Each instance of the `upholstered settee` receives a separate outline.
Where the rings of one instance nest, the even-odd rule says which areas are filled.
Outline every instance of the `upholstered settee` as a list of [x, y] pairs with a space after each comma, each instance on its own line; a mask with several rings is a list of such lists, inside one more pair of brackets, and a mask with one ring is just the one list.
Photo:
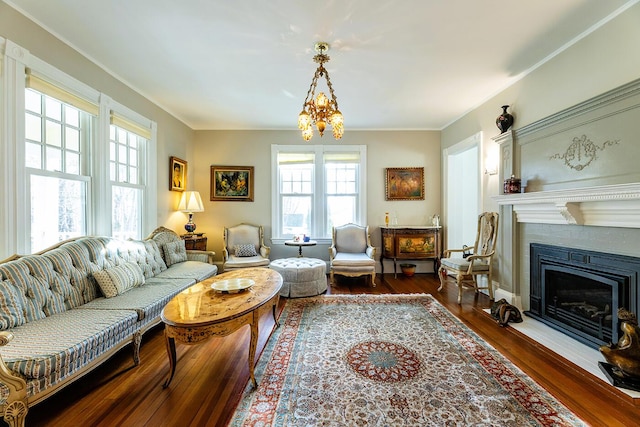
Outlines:
[[183, 241], [171, 230], [159, 228], [143, 241], [121, 240], [105, 237], [84, 237], [70, 240], [33, 255], [15, 256], [0, 263], [0, 413], [10, 426], [23, 426], [28, 408], [56, 392], [97, 366], [125, 346], [132, 344], [134, 364], [139, 364], [139, 350], [142, 334], [160, 321], [161, 310], [172, 297], [191, 285], [217, 273], [212, 252], [185, 250]]

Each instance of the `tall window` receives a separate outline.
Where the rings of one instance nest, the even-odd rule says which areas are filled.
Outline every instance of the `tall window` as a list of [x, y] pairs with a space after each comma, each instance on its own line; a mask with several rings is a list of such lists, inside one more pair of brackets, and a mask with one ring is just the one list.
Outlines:
[[274, 174], [273, 181], [279, 183], [274, 188], [273, 204], [274, 208], [273, 223], [273, 238], [278, 239], [287, 239], [298, 234], [312, 235], [315, 239], [330, 238], [332, 227], [350, 222], [363, 223], [366, 216], [365, 208], [366, 204], [364, 187], [366, 180], [366, 146], [289, 146], [273, 145], [272, 156]]
[[143, 160], [147, 139], [139, 134], [143, 131], [132, 132], [126, 122], [114, 116], [110, 128], [110, 140], [109, 144], [110, 158], [109, 170], [112, 198], [111, 210], [112, 214], [112, 235], [119, 239], [134, 238], [138, 239], [142, 237], [142, 219], [145, 184], [144, 179]]
[[66, 239], [87, 234], [89, 195], [89, 175], [87, 157], [92, 134], [93, 115], [86, 111], [60, 99], [66, 96], [54, 97], [30, 87], [47, 88], [30, 80], [31, 86], [25, 90], [25, 163], [28, 180], [27, 184], [31, 218], [30, 223], [31, 251], [40, 250]]

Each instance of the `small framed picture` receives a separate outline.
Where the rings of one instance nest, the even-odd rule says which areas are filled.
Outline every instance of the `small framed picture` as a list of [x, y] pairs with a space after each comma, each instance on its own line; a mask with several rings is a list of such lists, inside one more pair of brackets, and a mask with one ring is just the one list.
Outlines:
[[211, 166], [210, 187], [210, 201], [253, 201], [254, 187], [254, 166]]
[[185, 191], [186, 187], [187, 167], [187, 162], [179, 158], [171, 156], [170, 159], [169, 187], [171, 191]]
[[386, 200], [424, 200], [425, 196], [424, 171], [424, 167], [414, 167], [410, 168], [386, 168], [385, 181]]

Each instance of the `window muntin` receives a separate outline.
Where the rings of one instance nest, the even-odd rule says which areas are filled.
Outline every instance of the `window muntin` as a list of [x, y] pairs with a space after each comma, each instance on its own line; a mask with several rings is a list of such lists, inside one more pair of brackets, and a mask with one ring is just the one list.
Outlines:
[[140, 135], [111, 123], [110, 127], [109, 150], [109, 176], [112, 194], [111, 203], [111, 227], [112, 236], [121, 239], [132, 238], [141, 239], [142, 235], [143, 222], [145, 181], [141, 166], [144, 153], [144, 148], [148, 141]]
[[28, 87], [25, 91], [25, 163], [29, 185], [27, 190], [30, 209], [30, 217], [29, 228], [31, 252], [37, 251], [69, 238], [87, 234], [89, 195], [89, 177], [83, 164], [90, 143], [92, 118], [90, 114]]
[[273, 227], [273, 238], [278, 239], [288, 239], [295, 235], [306, 234], [318, 238], [331, 238], [332, 227], [350, 222], [362, 223], [365, 216], [362, 196], [363, 178], [362, 174], [366, 151], [362, 147], [344, 146], [340, 147], [308, 146], [301, 147], [289, 146], [276, 146], [274, 160], [277, 171], [275, 175], [278, 184], [274, 202], [276, 206]]

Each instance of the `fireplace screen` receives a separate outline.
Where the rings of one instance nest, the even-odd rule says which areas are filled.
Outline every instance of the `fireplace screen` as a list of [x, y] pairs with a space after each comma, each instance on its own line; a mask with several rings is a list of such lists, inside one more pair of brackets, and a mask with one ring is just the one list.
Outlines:
[[612, 341], [613, 330], [612, 326], [617, 323], [617, 313], [614, 313], [612, 307], [618, 307], [618, 283], [607, 278], [589, 273], [577, 271], [565, 267], [543, 266], [545, 292], [543, 305], [544, 309], [543, 315], [553, 321], [561, 323], [574, 332], [596, 338], [603, 344]]
[[640, 299], [638, 283], [640, 279], [640, 258], [539, 244], [531, 244], [531, 271], [530, 310], [525, 313], [594, 348], [613, 342], [617, 342], [620, 336], [619, 321], [617, 315], [618, 309], [623, 307], [634, 313], [638, 313]]

